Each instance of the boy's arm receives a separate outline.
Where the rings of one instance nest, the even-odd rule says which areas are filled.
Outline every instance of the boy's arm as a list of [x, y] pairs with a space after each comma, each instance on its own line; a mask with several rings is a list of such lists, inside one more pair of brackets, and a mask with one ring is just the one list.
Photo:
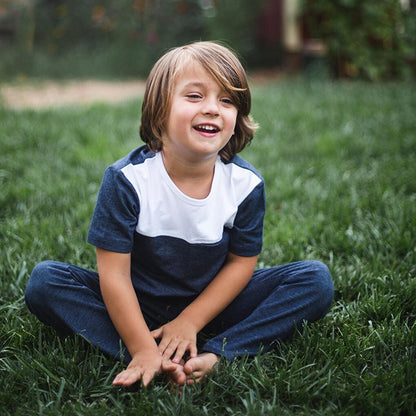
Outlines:
[[144, 386], [149, 383], [156, 373], [160, 372], [162, 359], [156, 343], [150, 332], [142, 314], [131, 280], [130, 254], [117, 253], [97, 248], [97, 264], [100, 281], [101, 292], [108, 312], [115, 327], [133, 359], [125, 370], [117, 375], [112, 384], [130, 385], [141, 379]]
[[213, 280], [195, 300], [175, 319], [157, 330], [151, 332], [155, 338], [161, 338], [159, 349], [165, 359], [168, 359], [175, 353], [174, 357], [172, 361], [178, 363], [181, 359], [184, 353], [188, 350], [192, 357], [196, 356], [196, 334], [230, 304], [244, 288], [252, 276], [256, 265], [258, 256], [248, 257], [244, 257], [229, 253], [226, 261], [223, 267], [218, 274]]

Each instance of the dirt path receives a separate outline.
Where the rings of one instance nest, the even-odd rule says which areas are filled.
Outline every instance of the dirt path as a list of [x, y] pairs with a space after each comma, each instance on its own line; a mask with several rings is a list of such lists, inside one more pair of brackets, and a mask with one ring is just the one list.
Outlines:
[[67, 105], [85, 105], [97, 102], [107, 102], [114, 103], [122, 101], [141, 97], [144, 93], [145, 83], [141, 81], [113, 82], [94, 81], [51, 82], [43, 82], [36, 84], [6, 85], [0, 86], [0, 91], [1, 99], [7, 107], [17, 109], [31, 108], [38, 109]]
[[[99, 81], [95, 80], [82, 81], [53, 82], [46, 81], [37, 83], [23, 82], [19, 84], [0, 84], [0, 103], [3, 102], [6, 107], [16, 109], [23, 109], [27, 108], [38, 109], [69, 105], [86, 105], [97, 102], [115, 103], [131, 99], [139, 98], [143, 95], [145, 87], [145, 82], [141, 80], [134, 81], [112, 82]], [[249, 77], [251, 85], [259, 85], [280, 77], [281, 75], [278, 70], [269, 69], [271, 70], [257, 71]]]

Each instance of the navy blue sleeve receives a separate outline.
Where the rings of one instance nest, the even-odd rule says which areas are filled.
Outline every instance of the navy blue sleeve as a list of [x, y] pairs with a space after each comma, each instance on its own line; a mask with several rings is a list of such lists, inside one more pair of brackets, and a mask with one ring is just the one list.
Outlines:
[[265, 194], [264, 183], [262, 180], [245, 199], [240, 205], [237, 212], [233, 227], [230, 232], [230, 251], [235, 254], [246, 257], [258, 255], [261, 251], [263, 242], [263, 226], [265, 211]]
[[123, 253], [131, 253], [133, 245], [135, 228], [137, 224], [140, 207], [138, 197], [133, 187], [122, 172], [110, 166], [105, 172], [98, 196], [97, 201], [88, 235], [88, 242], [97, 247], [111, 251]]

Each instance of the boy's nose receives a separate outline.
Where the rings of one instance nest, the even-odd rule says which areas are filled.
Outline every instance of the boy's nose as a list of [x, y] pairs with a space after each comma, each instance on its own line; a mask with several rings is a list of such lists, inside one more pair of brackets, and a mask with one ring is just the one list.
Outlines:
[[219, 105], [217, 99], [206, 99], [204, 103], [203, 112], [204, 114], [216, 116], [219, 115]]

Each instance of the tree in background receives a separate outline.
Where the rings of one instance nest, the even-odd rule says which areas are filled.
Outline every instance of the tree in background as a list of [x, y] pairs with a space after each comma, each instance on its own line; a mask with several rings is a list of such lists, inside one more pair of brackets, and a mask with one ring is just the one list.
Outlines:
[[[28, 73], [35, 67], [34, 62], [36, 53], [51, 56], [56, 60], [65, 55], [69, 55], [73, 64], [75, 54], [83, 55], [88, 58], [91, 71], [95, 57], [107, 55], [106, 68], [99, 67], [97, 71], [106, 69], [116, 75], [145, 75], [158, 57], [169, 48], [197, 40], [221, 40], [239, 53], [245, 61], [254, 61], [250, 56], [256, 53], [256, 21], [262, 9], [263, 0], [127, 0], [0, 0], [0, 27], [2, 22], [13, 20], [14, 28], [13, 35], [8, 44], [16, 50], [14, 59], [22, 62]], [[23, 28], [33, 27], [30, 36], [31, 49], [26, 47], [28, 36]], [[10, 19], [16, 15], [18, 19]], [[21, 33], [19, 41], [17, 33]]]
[[[374, 80], [416, 78], [416, 0], [268, 0], [13, 0], [0, 0], [0, 45], [2, 52], [0, 63], [0, 77], [18, 73], [30, 76], [52, 77], [107, 76], [112, 77], [145, 76], [156, 59], [169, 48], [196, 40], [221, 40], [237, 52], [248, 67], [277, 67], [287, 63], [288, 51], [282, 40], [289, 7], [302, 2], [300, 14], [298, 8], [290, 26], [300, 32], [302, 27], [309, 46], [316, 37], [324, 42], [330, 71], [336, 76]], [[297, 53], [305, 55], [306, 44]]]

